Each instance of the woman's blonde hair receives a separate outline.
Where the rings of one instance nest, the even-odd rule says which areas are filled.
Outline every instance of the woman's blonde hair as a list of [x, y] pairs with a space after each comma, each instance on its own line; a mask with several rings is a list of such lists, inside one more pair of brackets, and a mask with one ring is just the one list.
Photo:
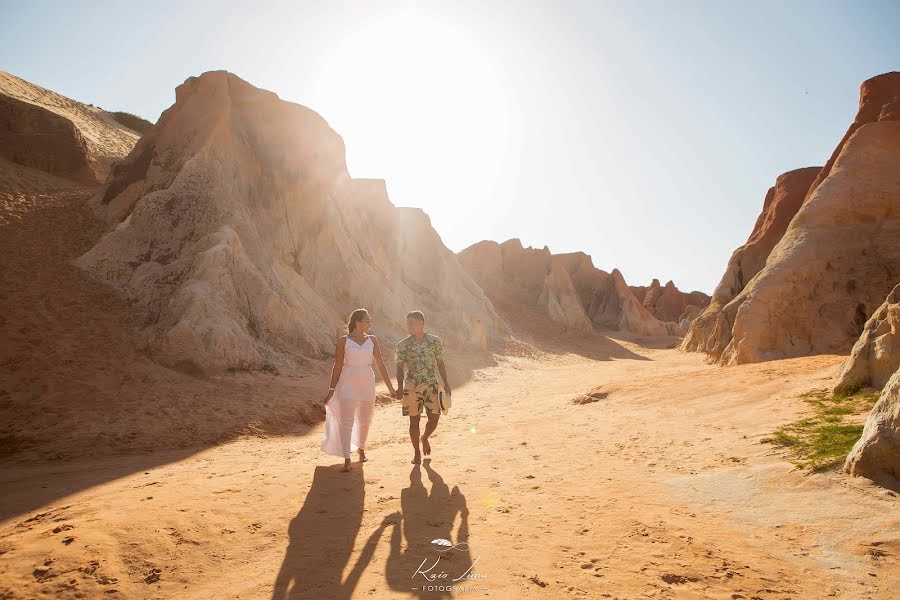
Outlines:
[[364, 308], [359, 308], [353, 311], [347, 324], [348, 334], [352, 334], [354, 332], [357, 322], [363, 318], [364, 316], [368, 315], [368, 311]]

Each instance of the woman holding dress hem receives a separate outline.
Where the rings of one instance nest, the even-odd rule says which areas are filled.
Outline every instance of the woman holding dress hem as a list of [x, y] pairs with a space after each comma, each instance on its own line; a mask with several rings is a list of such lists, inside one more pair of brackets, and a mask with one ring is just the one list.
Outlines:
[[325, 430], [321, 439], [321, 448], [326, 453], [343, 457], [345, 461], [342, 471], [349, 471], [351, 467], [350, 453], [357, 449], [360, 462], [366, 462], [365, 445], [374, 410], [375, 396], [375, 375], [372, 366], [374, 362], [386, 384], [391, 395], [395, 394], [394, 387], [383, 362], [379, 343], [376, 337], [368, 334], [372, 321], [366, 309], [357, 309], [352, 313], [348, 325], [348, 334], [338, 339], [336, 349], [330, 387], [323, 401], [326, 408]]

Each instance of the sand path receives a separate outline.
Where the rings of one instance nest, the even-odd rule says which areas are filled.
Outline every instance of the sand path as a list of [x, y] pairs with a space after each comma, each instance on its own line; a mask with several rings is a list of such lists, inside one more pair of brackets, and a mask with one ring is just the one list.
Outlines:
[[[430, 573], [446, 572], [442, 585], [467, 571], [484, 577], [455, 582], [478, 589], [452, 592], [455, 597], [533, 598], [588, 597], [737, 598], [888, 597], [900, 584], [900, 502], [891, 492], [834, 474], [804, 475], [758, 439], [807, 410], [798, 393], [827, 384], [840, 357], [815, 357], [723, 369], [703, 364], [700, 355], [631, 348], [647, 360], [594, 360], [575, 355], [501, 359], [498, 365], [481, 370], [455, 392], [455, 406], [433, 438], [434, 459], [424, 467], [411, 466], [405, 424], [395, 403], [377, 408], [367, 464], [346, 474], [317, 448], [321, 425], [302, 436], [245, 438], [189, 456], [154, 454], [159, 466], [145, 470], [146, 458], [126, 457], [10, 469], [2, 474], [2, 510], [8, 514], [50, 485], [62, 498], [0, 522], [0, 586], [19, 598], [47, 593], [61, 597], [250, 598], [451, 597], [420, 590], [429, 581], [413, 574], [436, 561], [431, 539], [467, 540], [470, 548], [450, 550]], [[84, 489], [83, 481], [97, 471], [124, 473], [122, 477]], [[574, 405], [571, 398], [597, 388], [610, 395], [593, 403]], [[66, 487], [81, 490], [64, 497]]]

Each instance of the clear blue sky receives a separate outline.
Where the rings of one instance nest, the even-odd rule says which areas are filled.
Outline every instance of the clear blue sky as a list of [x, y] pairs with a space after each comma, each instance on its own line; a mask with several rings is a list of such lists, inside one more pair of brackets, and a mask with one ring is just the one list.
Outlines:
[[733, 249], [747, 238], [769, 185], [785, 170], [823, 164], [854, 116], [862, 80], [900, 67], [900, 1], [623, 1], [267, 2], [0, 2], [0, 68], [78, 100], [155, 119], [174, 101], [174, 88], [189, 76], [221, 68], [321, 113], [346, 141], [351, 175], [386, 178], [394, 204], [425, 208], [446, 245], [456, 251], [482, 239], [520, 238], [525, 245], [548, 246], [554, 253], [584, 250], [602, 269], [620, 268], [630, 284], [647, 284], [652, 277], [675, 280], [680, 288], [712, 292]]

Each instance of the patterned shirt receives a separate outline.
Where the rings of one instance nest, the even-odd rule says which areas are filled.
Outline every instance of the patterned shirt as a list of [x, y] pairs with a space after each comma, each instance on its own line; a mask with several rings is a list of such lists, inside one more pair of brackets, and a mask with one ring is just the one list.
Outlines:
[[442, 343], [439, 337], [426, 332], [423, 339], [420, 343], [414, 336], [409, 335], [397, 344], [395, 355], [395, 362], [405, 362], [405, 378], [414, 385], [418, 385], [422, 383], [432, 383], [436, 385], [438, 381], [436, 371], [436, 361], [442, 359], [443, 354]]

